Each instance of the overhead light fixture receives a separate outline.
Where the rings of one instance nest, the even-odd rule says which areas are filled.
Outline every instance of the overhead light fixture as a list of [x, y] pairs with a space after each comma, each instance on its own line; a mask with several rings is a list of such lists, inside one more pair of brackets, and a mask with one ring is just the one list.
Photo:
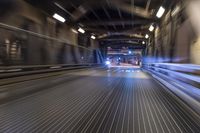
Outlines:
[[154, 30], [154, 26], [152, 24], [149, 28], [149, 31], [153, 32], [152, 31]]
[[96, 38], [93, 34], [91, 37], [92, 39], [96, 39]]
[[145, 44], [145, 41], [143, 41], [142, 44]]
[[56, 13], [53, 15], [53, 18], [57, 19], [59, 21], [64, 23], [66, 21], [64, 17], [61, 16]]
[[146, 33], [145, 38], [148, 39], [149, 37], [148, 33], [147, 35]]
[[78, 33], [75, 29], [71, 29], [71, 31], [77, 34]]
[[84, 34], [85, 32], [85, 30], [81, 28], [78, 29], [79, 32]]
[[165, 8], [161, 6], [158, 11], [156, 15], [158, 18], [161, 18], [163, 15], [165, 11]]

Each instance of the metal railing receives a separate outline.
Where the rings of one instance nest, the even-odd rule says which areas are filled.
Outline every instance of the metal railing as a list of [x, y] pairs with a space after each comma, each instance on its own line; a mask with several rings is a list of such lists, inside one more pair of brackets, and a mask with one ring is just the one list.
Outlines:
[[196, 112], [200, 113], [200, 65], [188, 64], [183, 64], [163, 63], [153, 63], [151, 64], [146, 64], [144, 65], [144, 69], [148, 72], [155, 78], [170, 89], [173, 93], [180, 97], [186, 103], [196, 110]]
[[64, 64], [48, 65], [43, 65], [27, 66], [18, 66], [4, 67], [0, 67], [0, 79], [4, 79], [7, 78], [23, 76], [28, 75], [38, 74], [54, 72], [69, 70], [82, 69], [86, 68], [97, 67], [101, 66], [101, 64], [96, 64], [92, 63], [94, 64]]

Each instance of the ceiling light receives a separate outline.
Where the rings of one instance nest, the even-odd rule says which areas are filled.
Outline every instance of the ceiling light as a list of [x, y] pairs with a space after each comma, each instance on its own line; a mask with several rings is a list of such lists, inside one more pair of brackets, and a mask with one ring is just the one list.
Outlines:
[[145, 41], [143, 41], [142, 44], [145, 44]]
[[161, 6], [158, 11], [156, 15], [158, 18], [161, 18], [165, 11], [165, 10], [166, 9]]
[[85, 30], [81, 28], [78, 29], [79, 32], [84, 34], [85, 32]]
[[153, 32], [152, 31], [154, 30], [154, 26], [152, 24], [149, 28], [149, 31]]
[[59, 21], [64, 23], [66, 21], [65, 18], [64, 18], [56, 13], [53, 15], [53, 18], [57, 19]]
[[71, 29], [71, 31], [77, 34], [78, 33], [75, 29]]
[[93, 34], [91, 37], [92, 39], [96, 39], [96, 38]]
[[145, 38], [148, 39], [149, 37], [148, 33], [147, 35], [146, 33]]

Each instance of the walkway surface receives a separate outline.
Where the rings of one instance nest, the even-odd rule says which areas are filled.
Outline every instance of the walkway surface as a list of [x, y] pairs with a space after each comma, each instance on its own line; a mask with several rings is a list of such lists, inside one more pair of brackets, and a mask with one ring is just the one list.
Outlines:
[[130, 69], [126, 68], [112, 68], [110, 69], [90, 69], [65, 73], [61, 75], [49, 78], [27, 81], [10, 85], [3, 86], [4, 88], [13, 89], [30, 89], [34, 87], [41, 87], [41, 91], [36, 92], [13, 101], [0, 105], [0, 133], [24, 133], [54, 133], [58, 132], [75, 133], [200, 133], [200, 117], [196, 114], [177, 97], [166, 88], [139, 69], [134, 68]]

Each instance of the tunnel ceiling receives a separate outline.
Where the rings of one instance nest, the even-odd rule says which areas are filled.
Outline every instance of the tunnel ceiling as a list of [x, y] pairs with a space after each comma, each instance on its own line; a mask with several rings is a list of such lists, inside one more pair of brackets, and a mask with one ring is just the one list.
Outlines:
[[[99, 39], [105, 42], [110, 42], [113, 37], [121, 38], [121, 42], [124, 41], [127, 43], [127, 41], [135, 41], [140, 42], [141, 38], [145, 39], [144, 38], [145, 33], [148, 32], [149, 25], [156, 21], [155, 15], [159, 7], [162, 5], [168, 6], [170, 4], [170, 0], [111, 0], [41, 0], [25, 0], [33, 5], [42, 9], [51, 16], [55, 13], [58, 13], [63, 16], [67, 19], [67, 23], [75, 27], [76, 28], [80, 26], [84, 28], [87, 32], [92, 33], [99, 36]], [[125, 35], [126, 39], [123, 39]], [[113, 44], [116, 41], [112, 41]]]

